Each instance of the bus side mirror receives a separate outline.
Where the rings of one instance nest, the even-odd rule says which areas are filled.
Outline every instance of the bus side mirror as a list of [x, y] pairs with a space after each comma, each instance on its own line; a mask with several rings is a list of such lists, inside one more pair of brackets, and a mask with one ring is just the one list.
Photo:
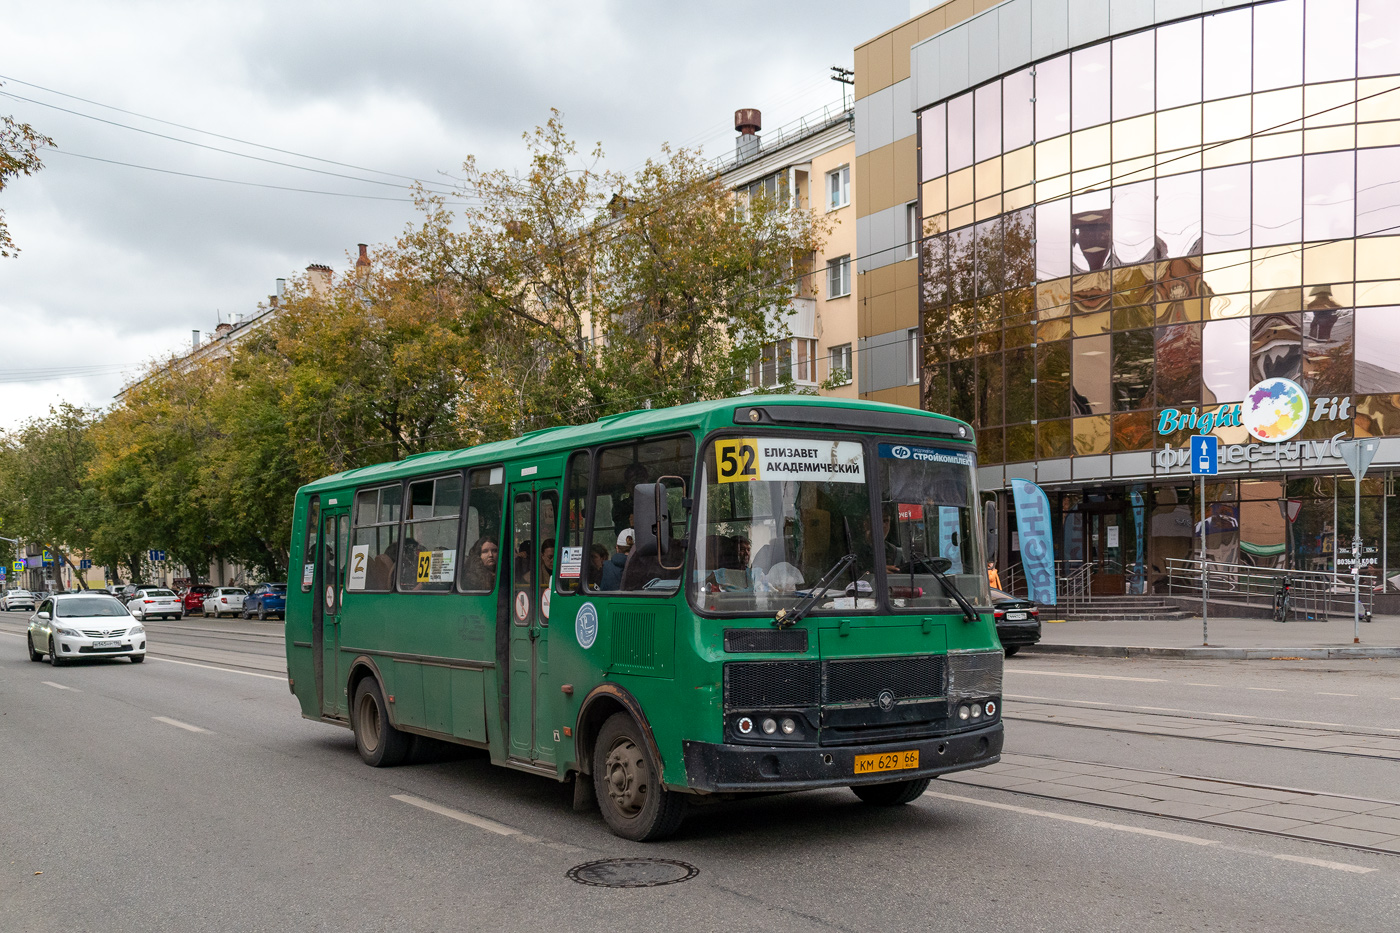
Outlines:
[[639, 555], [655, 555], [662, 559], [668, 554], [671, 537], [671, 522], [668, 499], [664, 485], [660, 483], [637, 484], [633, 491], [633, 510], [636, 551]]
[[928, 564], [936, 573], [943, 574], [947, 573], [952, 567], [952, 560], [946, 557], [933, 557], [928, 559]]
[[996, 560], [998, 551], [998, 516], [997, 505], [995, 501], [987, 501], [984, 505], [984, 525], [986, 540], [986, 560]]

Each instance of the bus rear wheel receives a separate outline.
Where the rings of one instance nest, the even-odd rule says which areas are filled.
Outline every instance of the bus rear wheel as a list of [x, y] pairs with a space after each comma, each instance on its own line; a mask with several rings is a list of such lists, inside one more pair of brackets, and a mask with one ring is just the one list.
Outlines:
[[851, 790], [865, 803], [876, 806], [895, 806], [907, 804], [921, 796], [931, 784], [931, 778], [921, 778], [880, 784], [851, 786]]
[[356, 740], [357, 749], [365, 764], [376, 767], [391, 767], [400, 764], [406, 759], [411, 747], [411, 736], [395, 728], [389, 719], [381, 688], [373, 676], [362, 679], [356, 689], [352, 712], [352, 727]]
[[662, 839], [674, 833], [684, 818], [687, 807], [683, 796], [665, 789], [661, 783], [661, 769], [651, 752], [640, 727], [630, 715], [619, 711], [607, 719], [600, 730], [593, 752], [593, 780], [600, 810], [610, 829], [618, 836], [637, 841], [650, 841]]

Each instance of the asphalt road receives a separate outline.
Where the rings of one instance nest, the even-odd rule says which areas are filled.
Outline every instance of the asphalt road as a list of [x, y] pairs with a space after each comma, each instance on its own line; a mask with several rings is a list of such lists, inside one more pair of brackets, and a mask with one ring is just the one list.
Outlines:
[[[110, 661], [57, 669], [26, 660], [20, 615], [0, 619], [0, 752], [0, 931], [624, 930], [1376, 930], [1393, 928], [1400, 903], [1400, 857], [943, 781], [909, 808], [869, 809], [847, 791], [824, 791], [717, 804], [694, 811], [676, 838], [648, 846], [609, 835], [597, 814], [572, 813], [565, 788], [547, 780], [493, 767], [476, 753], [441, 753], [397, 769], [363, 767], [346, 730], [302, 720], [279, 671], [279, 627], [227, 621], [152, 623], [148, 664]], [[1007, 754], [1079, 761], [1400, 800], [1400, 761], [1120, 731], [1110, 719], [1073, 726], [1017, 718], [1016, 702], [1074, 710], [1137, 711], [1149, 728], [1155, 716], [1253, 716], [1277, 729], [1316, 729], [1289, 720], [1340, 723], [1371, 734], [1400, 736], [1400, 662], [1139, 662], [1017, 657], [1007, 664]], [[621, 855], [678, 859], [698, 867], [699, 875], [679, 885], [623, 890], [578, 885], [565, 874], [579, 863]]]

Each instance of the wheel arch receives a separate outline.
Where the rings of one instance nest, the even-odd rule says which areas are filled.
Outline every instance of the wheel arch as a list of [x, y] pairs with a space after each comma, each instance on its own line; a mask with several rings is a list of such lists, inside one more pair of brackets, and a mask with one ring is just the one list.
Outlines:
[[380, 690], [385, 699], [385, 712], [390, 722], [395, 728], [399, 728], [392, 703], [390, 702], [382, 673], [376, 661], [367, 655], [360, 655], [355, 658], [351, 665], [346, 681], [347, 710], [353, 726], [355, 692], [362, 681], [367, 678], [373, 678], [379, 685]]
[[640, 728], [651, 753], [664, 774], [665, 763], [647, 718], [640, 703], [625, 688], [613, 683], [604, 683], [593, 689], [581, 704], [575, 727], [575, 748], [579, 772], [586, 774], [592, 774], [592, 758], [597, 738], [604, 722], [615, 713], [624, 712], [630, 715]]

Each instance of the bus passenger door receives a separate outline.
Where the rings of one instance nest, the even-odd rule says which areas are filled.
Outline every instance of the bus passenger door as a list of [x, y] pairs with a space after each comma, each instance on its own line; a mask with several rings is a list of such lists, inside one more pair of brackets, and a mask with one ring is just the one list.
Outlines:
[[517, 484], [511, 487], [511, 530], [509, 551], [511, 590], [510, 620], [511, 624], [509, 687], [509, 756], [518, 760], [553, 762], [554, 744], [550, 733], [537, 725], [541, 706], [540, 682], [548, 672], [548, 611], [551, 568], [542, 567], [542, 544], [551, 544], [555, 535], [558, 495], [554, 490], [536, 491], [541, 484]]
[[349, 510], [328, 510], [323, 513], [320, 541], [321, 552], [317, 574], [318, 582], [318, 605], [313, 624], [319, 624], [321, 649], [322, 664], [321, 705], [323, 715], [348, 714], [348, 700], [344, 694], [344, 666], [340, 660], [340, 623], [349, 546]]

